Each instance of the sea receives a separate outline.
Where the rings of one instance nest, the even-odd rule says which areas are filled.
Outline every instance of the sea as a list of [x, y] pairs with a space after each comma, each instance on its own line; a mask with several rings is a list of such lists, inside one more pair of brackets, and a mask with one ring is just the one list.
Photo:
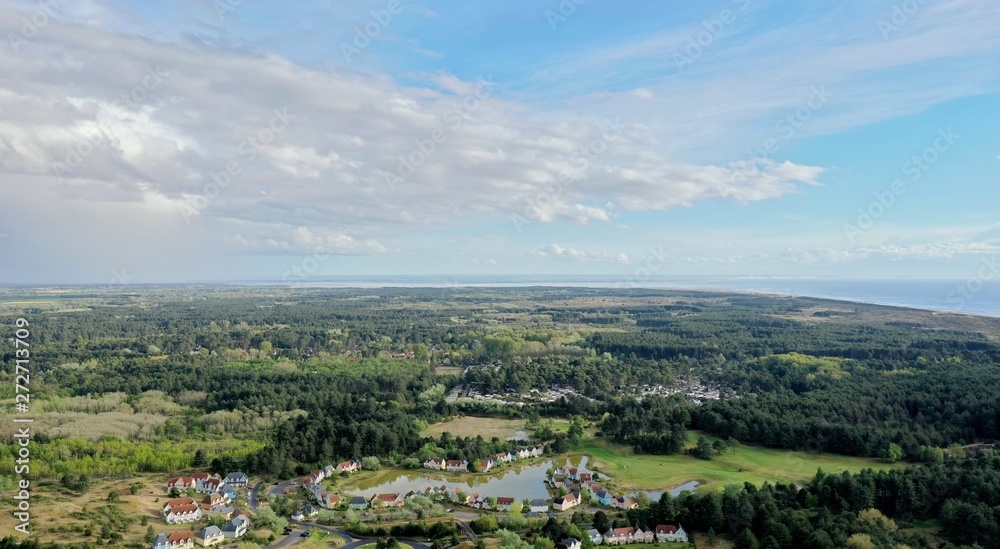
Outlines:
[[421, 276], [350, 276], [319, 279], [296, 284], [297, 287], [435, 287], [446, 288], [469, 287], [579, 287], [629, 289], [634, 288], [727, 291], [789, 296], [802, 296], [948, 312], [1000, 317], [1000, 279], [969, 278], [965, 279], [933, 278], [843, 278], [821, 277], [746, 276], [652, 276], [642, 281], [624, 280], [620, 276], [510, 275], [425, 275]]

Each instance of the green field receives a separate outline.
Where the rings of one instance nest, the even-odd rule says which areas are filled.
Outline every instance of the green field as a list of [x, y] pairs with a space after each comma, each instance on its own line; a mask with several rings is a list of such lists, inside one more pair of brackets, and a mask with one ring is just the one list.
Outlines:
[[[572, 454], [589, 455], [588, 468], [607, 474], [619, 488], [657, 490], [672, 488], [693, 480], [699, 481], [703, 487], [716, 488], [731, 482], [749, 482], [760, 485], [765, 482], [803, 483], [811, 479], [820, 468], [829, 473], [846, 471], [857, 472], [867, 468], [886, 469], [902, 466], [898, 464], [888, 464], [877, 460], [828, 454], [775, 450], [752, 446], [742, 446], [731, 452], [708, 461], [685, 455], [636, 455], [630, 448], [611, 444], [599, 439], [591, 439]], [[692, 446], [700, 433], [689, 432], [689, 442]]]
[[[452, 436], [473, 437], [480, 435], [488, 441], [494, 436], [503, 439], [535, 429], [526, 427], [524, 419], [508, 419], [467, 416], [429, 425], [420, 435], [438, 438], [444, 432], [449, 432]], [[542, 424], [547, 425], [555, 432], [566, 432], [571, 424], [565, 419], [547, 419]]]

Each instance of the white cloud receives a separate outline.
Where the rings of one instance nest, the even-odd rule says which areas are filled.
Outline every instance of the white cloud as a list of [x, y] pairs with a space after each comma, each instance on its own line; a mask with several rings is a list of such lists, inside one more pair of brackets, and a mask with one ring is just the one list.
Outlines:
[[[768, 161], [749, 165], [704, 166], [681, 163], [661, 152], [655, 137], [642, 125], [625, 125], [620, 136], [605, 141], [607, 149], [584, 162], [579, 150], [605, 131], [573, 112], [542, 111], [492, 95], [496, 90], [449, 75], [436, 75], [431, 86], [403, 85], [388, 78], [335, 69], [323, 71], [304, 68], [279, 57], [233, 53], [156, 42], [89, 27], [53, 21], [17, 54], [0, 58], [0, 189], [2, 195], [29, 175], [37, 188], [69, 207], [87, 207], [96, 217], [113, 206], [141, 211], [154, 196], [159, 209], [175, 210], [201, 196], [209, 199], [190, 219], [213, 229], [241, 221], [268, 227], [291, 225], [326, 227], [359, 240], [392, 238], [398, 227], [446, 226], [470, 222], [506, 222], [513, 213], [539, 222], [611, 223], [621, 211], [669, 209], [716, 197], [748, 202], [774, 198], [796, 191], [797, 183], [814, 183], [822, 169]], [[173, 231], [185, 220], [178, 213], [172, 221], [159, 216], [143, 219], [132, 229], [135, 233]], [[422, 165], [394, 187], [385, 179], [409, 157]], [[87, 151], [61, 179], [51, 167], [82, 147]], [[51, 202], [31, 205], [13, 216], [27, 219], [52, 210]], [[270, 134], [275, 109], [285, 109], [291, 117], [280, 132]], [[0, 34], [18, 31], [16, 16], [0, 18]], [[153, 69], [166, 75], [153, 88], [142, 88]], [[225, 234], [212, 234], [215, 245], [226, 246]], [[268, 236], [277, 242], [289, 242], [280, 230]], [[81, 234], [71, 247], [92, 241]], [[436, 132], [446, 137], [442, 144], [431, 141]], [[119, 99], [132, 93], [132, 104]], [[239, 173], [225, 174], [230, 165]], [[365, 246], [345, 246], [355, 252]]]
[[551, 244], [530, 253], [534, 257], [544, 259], [549, 259], [558, 261], [579, 262], [587, 262], [629, 264], [631, 259], [625, 253], [603, 252], [589, 252], [577, 250], [573, 248], [563, 247], [556, 244]]

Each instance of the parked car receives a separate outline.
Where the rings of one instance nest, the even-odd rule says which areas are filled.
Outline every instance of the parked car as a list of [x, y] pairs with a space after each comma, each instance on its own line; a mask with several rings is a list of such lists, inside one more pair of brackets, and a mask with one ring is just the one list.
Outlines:
[[308, 537], [311, 533], [310, 531], [306, 530], [300, 534], [300, 537]]

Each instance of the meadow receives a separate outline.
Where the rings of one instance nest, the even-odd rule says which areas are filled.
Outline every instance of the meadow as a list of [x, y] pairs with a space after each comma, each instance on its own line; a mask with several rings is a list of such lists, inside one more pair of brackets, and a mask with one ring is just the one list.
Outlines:
[[[903, 466], [870, 459], [829, 454], [776, 450], [748, 445], [744, 445], [707, 461], [688, 455], [649, 455], [635, 454], [631, 448], [610, 443], [600, 439], [589, 439], [570, 455], [585, 455], [589, 457], [588, 468], [607, 474], [620, 489], [662, 490], [676, 487], [693, 480], [699, 481], [701, 489], [718, 489], [728, 483], [740, 483], [749, 482], [760, 486], [763, 482], [803, 483], [811, 479], [819, 468], [828, 473], [857, 472], [868, 468], [880, 470]], [[693, 446], [700, 433], [692, 430], [689, 434], [689, 445]]]

